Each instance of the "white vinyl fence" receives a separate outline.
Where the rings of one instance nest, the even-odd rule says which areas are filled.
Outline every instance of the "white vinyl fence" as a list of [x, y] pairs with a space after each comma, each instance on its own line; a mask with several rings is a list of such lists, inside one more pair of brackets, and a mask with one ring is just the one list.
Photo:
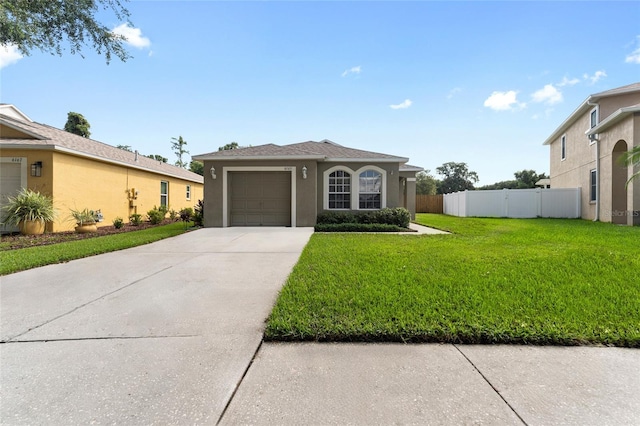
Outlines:
[[581, 218], [580, 188], [555, 188], [547, 189], [540, 188], [532, 189], [476, 190], [444, 194], [443, 213], [449, 215], [465, 217], [491, 217], [530, 218], [540, 217], [551, 218]]

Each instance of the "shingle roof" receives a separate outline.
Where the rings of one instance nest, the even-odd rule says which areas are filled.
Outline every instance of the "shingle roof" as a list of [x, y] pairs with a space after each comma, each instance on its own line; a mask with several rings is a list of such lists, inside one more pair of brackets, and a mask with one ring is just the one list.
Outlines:
[[0, 147], [7, 149], [12, 147], [19, 148], [36, 148], [58, 150], [81, 156], [141, 169], [164, 175], [187, 180], [198, 183], [203, 183], [203, 177], [182, 168], [155, 160], [142, 155], [127, 151], [101, 142], [86, 138], [40, 123], [17, 120], [6, 115], [0, 113], [0, 123], [7, 126], [24, 132], [35, 137], [31, 139], [22, 139], [0, 138]]
[[220, 158], [231, 159], [313, 159], [320, 161], [372, 161], [395, 162], [405, 163], [409, 159], [391, 155], [369, 151], [355, 149], [342, 146], [328, 140], [324, 140], [320, 142], [310, 141], [281, 146], [273, 144], [269, 144], [223, 151], [218, 151], [192, 157], [197, 160], [211, 160]]

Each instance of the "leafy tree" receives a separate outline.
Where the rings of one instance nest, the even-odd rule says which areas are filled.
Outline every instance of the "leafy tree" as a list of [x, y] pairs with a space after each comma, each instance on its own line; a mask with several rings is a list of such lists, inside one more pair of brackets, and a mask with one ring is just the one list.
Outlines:
[[538, 175], [534, 170], [523, 170], [514, 173], [515, 180], [502, 181], [492, 184], [483, 186], [477, 189], [484, 190], [507, 189], [520, 189], [535, 188], [537, 180], [548, 178], [544, 173]]
[[218, 151], [231, 150], [240, 148], [240, 147], [236, 141], [229, 143], [221, 147], [219, 147]]
[[104, 54], [108, 65], [113, 54], [124, 62], [130, 57], [123, 46], [125, 38], [115, 34], [103, 24], [97, 21], [94, 16], [102, 10], [111, 9], [119, 21], [125, 20], [130, 24], [128, 10], [121, 5], [125, 0], [68, 0], [64, 1], [44, 0], [3, 0], [0, 4], [0, 46], [15, 45], [22, 54], [29, 55], [32, 50], [36, 49], [53, 54], [61, 55], [63, 50], [62, 41], [67, 38], [70, 54], [81, 54], [83, 45], [90, 45], [100, 54]]
[[116, 148], [124, 150], [130, 152], [132, 152], [132, 147], [128, 145], [117, 145]]
[[189, 170], [194, 173], [198, 174], [202, 176], [204, 175], [204, 165], [202, 162], [198, 161], [191, 161], [190, 163]]
[[160, 162], [167, 163], [168, 161], [168, 159], [167, 158], [160, 155], [155, 154], [151, 154], [146, 156], [149, 158], [151, 158], [155, 160]]
[[548, 178], [544, 173], [539, 175], [533, 170], [524, 170], [513, 173], [518, 183], [518, 188], [536, 188], [536, 182], [542, 179]]
[[180, 135], [178, 139], [174, 138], [171, 139], [172, 143], [172, 148], [174, 152], [178, 159], [175, 164], [176, 165], [183, 168], [186, 168], [188, 162], [183, 161], [183, 155], [190, 153], [185, 147], [187, 143]]
[[438, 192], [443, 194], [470, 189], [474, 189], [474, 185], [479, 179], [477, 173], [473, 171], [469, 171], [467, 164], [465, 163], [448, 162], [439, 167], [435, 168], [438, 174], [444, 176], [438, 188]]
[[67, 121], [64, 127], [64, 130], [71, 133], [87, 138], [91, 137], [90, 136], [90, 124], [83, 115], [75, 112], [69, 112]]
[[430, 169], [417, 173], [416, 178], [416, 194], [425, 195], [432, 195], [436, 194], [438, 182], [430, 173]]
[[[633, 148], [624, 154], [623, 160], [626, 165], [632, 165], [635, 167], [640, 167], [640, 145]], [[640, 170], [631, 176], [626, 183], [626, 187], [634, 179], [640, 178]]]

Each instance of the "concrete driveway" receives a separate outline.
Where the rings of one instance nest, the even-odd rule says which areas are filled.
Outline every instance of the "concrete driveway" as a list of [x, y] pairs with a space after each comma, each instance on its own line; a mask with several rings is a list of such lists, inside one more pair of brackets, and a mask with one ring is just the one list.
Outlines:
[[177, 237], [140, 247], [27, 271], [0, 278], [0, 337], [0, 382], [2, 389], [0, 420], [2, 424], [213, 424], [217, 422], [260, 345], [264, 323], [282, 285], [312, 233], [313, 228], [227, 228], [198, 230]]

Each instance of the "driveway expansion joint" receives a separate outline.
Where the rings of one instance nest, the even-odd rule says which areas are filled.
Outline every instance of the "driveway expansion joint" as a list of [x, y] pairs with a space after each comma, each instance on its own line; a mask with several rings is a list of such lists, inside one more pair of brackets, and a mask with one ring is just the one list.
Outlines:
[[92, 337], [64, 338], [62, 338], [23, 340], [0, 341], [0, 344], [31, 343], [37, 343], [60, 342], [83, 341], [110, 340], [128, 340], [151, 339], [176, 338], [184, 338], [201, 337], [201, 335], [159, 335], [155, 336], [114, 336]]
[[7, 343], [11, 342], [15, 339], [41, 327], [57, 320], [104, 298], [136, 284], [148, 278], [152, 277], [172, 268], [174, 266], [168, 266], [144, 277], [140, 278], [114, 290], [106, 293], [98, 297], [80, 305], [66, 312], [48, 320], [40, 324], [30, 328], [25, 331], [13, 336], [8, 337], [3, 343]]
[[253, 364], [264, 342], [264, 339], [261, 339], [254, 353], [241, 377], [237, 383], [233, 391], [219, 417], [217, 423], [216, 421], [216, 426], [220, 424], [224, 417], [240, 386], [244, 380], [249, 370]]
[[501, 393], [491, 382], [459, 347], [457, 344], [452, 344], [453, 346], [469, 363], [478, 373], [500, 398], [518, 418], [524, 425], [528, 426], [528, 424], [520, 415], [515, 409], [505, 398]]

